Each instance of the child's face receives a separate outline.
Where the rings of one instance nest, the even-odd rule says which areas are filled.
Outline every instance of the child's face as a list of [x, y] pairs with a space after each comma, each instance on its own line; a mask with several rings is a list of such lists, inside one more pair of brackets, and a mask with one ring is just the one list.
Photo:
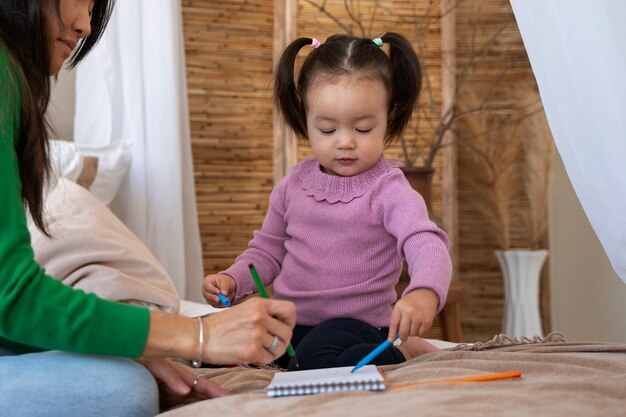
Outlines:
[[341, 176], [354, 176], [367, 170], [375, 164], [382, 154], [387, 126], [388, 106], [389, 96], [382, 82], [359, 76], [341, 76], [329, 79], [325, 77], [319, 78], [310, 86], [307, 97], [307, 124], [308, 138], [313, 152], [326, 174]]
[[94, 0], [61, 0], [59, 4], [59, 10], [58, 15], [53, 0], [47, 0], [45, 8], [47, 32], [49, 46], [50, 62], [49, 75], [56, 75], [60, 70], [63, 64], [70, 56], [80, 39], [89, 35], [91, 31], [90, 20], [90, 13], [94, 4]]

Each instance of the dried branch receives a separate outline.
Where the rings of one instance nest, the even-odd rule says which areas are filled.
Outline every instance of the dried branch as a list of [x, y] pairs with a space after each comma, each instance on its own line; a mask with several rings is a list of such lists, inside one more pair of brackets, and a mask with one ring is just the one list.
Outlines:
[[350, 6], [348, 0], [344, 0], [344, 7], [351, 21], [357, 25], [359, 27], [360, 31], [360, 36], [364, 37], [365, 35], [366, 37], [366, 32], [364, 27], [361, 21], [361, 19], [354, 14], [351, 7]]
[[[465, 116], [459, 121], [457, 135], [463, 134], [464, 138], [456, 143], [470, 151], [472, 167], [470, 178], [463, 178], [463, 184], [475, 197], [470, 198], [470, 203], [489, 220], [488, 224], [490, 233], [497, 241], [500, 249], [509, 249], [511, 245], [511, 224], [514, 217], [520, 218], [525, 224], [530, 236], [532, 249], [546, 247], [547, 223], [548, 182], [552, 150], [552, 141], [547, 123], [537, 93], [516, 85], [509, 92], [517, 106], [507, 109], [510, 113], [504, 116], [496, 113], [495, 109], [485, 108], [477, 113], [472, 110], [481, 107], [476, 96], [469, 94], [463, 101], [463, 105], [471, 110], [460, 110]], [[521, 195], [525, 195], [529, 208], [523, 210], [515, 206]]]
[[326, 0], [320, 5], [313, 1], [309, 0], [305, 0], [305, 2], [312, 6], [332, 20], [338, 26], [347, 34], [354, 34], [351, 28], [343, 24], [340, 19], [339, 19], [325, 8]]
[[[472, 113], [460, 123], [465, 131], [474, 133], [474, 139], [470, 141], [459, 141], [460, 146], [471, 150], [472, 174], [471, 178], [464, 178], [463, 185], [472, 193], [471, 204], [483, 215], [489, 219], [488, 229], [503, 250], [510, 248], [510, 234], [515, 200], [522, 190], [521, 143], [521, 132], [520, 125], [492, 114], [491, 110]], [[478, 100], [474, 97], [465, 101], [471, 103]], [[489, 129], [489, 126], [495, 124], [498, 129]], [[478, 132], [488, 132], [479, 136]]]
[[527, 227], [530, 232], [531, 249], [538, 249], [547, 247], [547, 226], [548, 222], [547, 215], [548, 209], [549, 177], [553, 148], [553, 141], [544, 112], [539, 109], [527, 120], [524, 138], [522, 143], [524, 151], [524, 186], [529, 205], [526, 220]]
[[[451, 102], [448, 108], [444, 110], [438, 118], [436, 125], [431, 125], [430, 136], [426, 141], [428, 145], [428, 151], [423, 160], [423, 166], [431, 167], [439, 151], [445, 146], [443, 142], [459, 118], [463, 117], [463, 114], [458, 112], [459, 100], [469, 81], [472, 72], [488, 53], [501, 33], [508, 27], [508, 23], [501, 25], [496, 32], [489, 37], [477, 50], [476, 45], [476, 33], [480, 16], [480, 7], [476, 13], [475, 24], [472, 28], [470, 55], [470, 59], [457, 75], [455, 89]], [[402, 143], [404, 165], [411, 166], [418, 160], [423, 148], [416, 145], [424, 139], [420, 132], [416, 131], [413, 140], [408, 143]], [[510, 68], [511, 64], [507, 63], [487, 88], [479, 105], [475, 110], [480, 111], [495, 89], [500, 83]], [[428, 98], [428, 103], [431, 107], [431, 114], [437, 114], [436, 103], [426, 68], [423, 68], [424, 76], [424, 90]], [[418, 51], [422, 50], [421, 36], [418, 34], [416, 43]], [[449, 13], [462, 2], [459, 0], [444, 13]], [[417, 112], [418, 122], [423, 113]], [[458, 141], [460, 137], [453, 135], [453, 140]], [[407, 138], [402, 138], [402, 142], [406, 142]], [[506, 50], [505, 56], [510, 51]]]

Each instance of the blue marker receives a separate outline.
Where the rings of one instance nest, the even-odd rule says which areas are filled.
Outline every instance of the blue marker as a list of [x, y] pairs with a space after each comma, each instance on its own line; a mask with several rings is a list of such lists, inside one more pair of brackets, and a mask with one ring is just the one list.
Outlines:
[[[366, 365], [370, 362], [382, 352], [390, 346], [392, 345], [392, 342], [389, 342], [389, 340], [386, 340], [383, 342], [371, 352], [358, 362], [355, 366], [350, 372], [353, 373], [360, 368]], [[395, 340], [399, 339], [399, 333], [398, 333]]]
[[231, 301], [221, 293], [218, 293], [217, 295], [221, 302], [227, 307], [228, 307], [231, 305]]

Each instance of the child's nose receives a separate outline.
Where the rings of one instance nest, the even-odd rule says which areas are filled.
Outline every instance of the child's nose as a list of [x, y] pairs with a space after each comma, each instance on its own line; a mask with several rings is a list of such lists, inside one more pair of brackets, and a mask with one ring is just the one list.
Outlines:
[[347, 132], [340, 135], [339, 136], [338, 142], [337, 144], [339, 149], [350, 149], [354, 148], [356, 142], [354, 136], [351, 132]]

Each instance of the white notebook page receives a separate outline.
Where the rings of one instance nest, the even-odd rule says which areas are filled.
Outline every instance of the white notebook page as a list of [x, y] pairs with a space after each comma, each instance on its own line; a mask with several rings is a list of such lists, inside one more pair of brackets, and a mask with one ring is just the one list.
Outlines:
[[351, 374], [352, 367], [344, 367], [308, 370], [287, 372], [279, 372], [275, 374], [273, 379], [266, 389], [267, 395], [273, 397], [291, 395], [305, 395], [326, 392], [360, 390], [369, 390], [376, 391], [385, 389], [385, 385], [384, 378], [375, 365], [366, 365], [355, 372]]

